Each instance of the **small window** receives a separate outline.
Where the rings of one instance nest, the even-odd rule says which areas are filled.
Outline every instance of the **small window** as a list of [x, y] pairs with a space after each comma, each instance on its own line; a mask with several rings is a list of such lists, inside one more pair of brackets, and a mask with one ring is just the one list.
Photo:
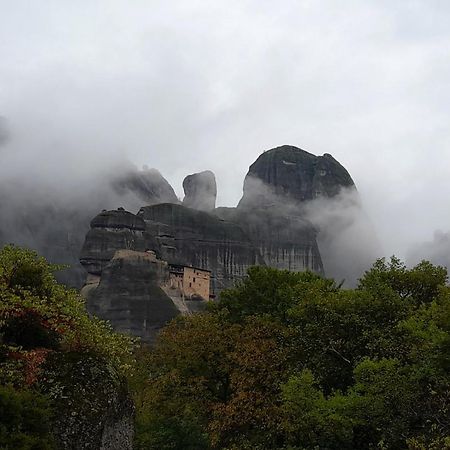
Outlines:
[[192, 287], [192, 283], [189, 283], [189, 287]]
[[195, 284], [196, 279], [194, 276], [193, 281]]

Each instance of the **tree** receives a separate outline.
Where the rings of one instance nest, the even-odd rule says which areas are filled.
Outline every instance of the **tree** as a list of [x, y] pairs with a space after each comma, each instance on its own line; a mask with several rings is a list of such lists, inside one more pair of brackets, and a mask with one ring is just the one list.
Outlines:
[[446, 270], [424, 262], [411, 269], [395, 258], [389, 263], [381, 259], [363, 276], [357, 289], [343, 289], [331, 281], [310, 273], [293, 273], [262, 267], [249, 269], [248, 275], [238, 286], [222, 293], [220, 301], [203, 314], [176, 320], [165, 329], [144, 365], [148, 378], [144, 388], [145, 396], [137, 416], [150, 444], [139, 448], [157, 448], [163, 439], [175, 448], [181, 448], [187, 433], [193, 433], [199, 448], [249, 449], [313, 449], [428, 448], [444, 448], [450, 434], [450, 381], [449, 377], [450, 319], [450, 290], [446, 284]]
[[10, 386], [0, 386], [0, 448], [5, 449], [38, 450], [46, 450], [55, 448], [55, 444], [50, 432], [51, 418], [51, 411], [48, 400], [43, 396], [38, 393], [31, 390], [16, 390]]
[[52, 265], [32, 251], [12, 246], [6, 246], [0, 252], [0, 384], [5, 387], [0, 392], [0, 411], [2, 415], [0, 426], [0, 447], [5, 448], [24, 448], [37, 449], [52, 448], [51, 432], [58, 447], [86, 447], [87, 443], [93, 447], [99, 446], [106, 411], [118, 402], [127, 403], [127, 388], [125, 376], [132, 374], [134, 341], [129, 337], [114, 333], [107, 324], [88, 315], [83, 300], [75, 290], [68, 289], [56, 282], [53, 273], [58, 267]]

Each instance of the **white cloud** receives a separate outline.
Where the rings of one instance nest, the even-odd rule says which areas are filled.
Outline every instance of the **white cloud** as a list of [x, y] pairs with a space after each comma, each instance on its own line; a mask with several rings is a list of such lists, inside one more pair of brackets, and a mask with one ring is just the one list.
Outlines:
[[0, 115], [7, 117], [12, 137], [2, 151], [1, 178], [22, 173], [26, 167], [32, 179], [62, 183], [69, 178], [88, 181], [100, 167], [106, 168], [124, 158], [160, 169], [181, 196], [181, 182], [186, 174], [211, 168], [217, 175], [220, 204], [237, 204], [247, 168], [264, 149], [288, 143], [317, 154], [330, 153], [348, 169], [360, 189], [365, 206], [388, 253], [404, 255], [410, 243], [428, 238], [435, 229], [450, 229], [450, 211], [445, 206], [450, 188], [450, 132], [448, 125], [450, 98], [450, 39], [448, 2], [435, 0], [397, 1], [382, 0], [336, 2], [331, 0], [270, 2], [258, 0], [134, 2], [113, 0], [76, 2], [49, 0], [42, 2], [0, 0]]

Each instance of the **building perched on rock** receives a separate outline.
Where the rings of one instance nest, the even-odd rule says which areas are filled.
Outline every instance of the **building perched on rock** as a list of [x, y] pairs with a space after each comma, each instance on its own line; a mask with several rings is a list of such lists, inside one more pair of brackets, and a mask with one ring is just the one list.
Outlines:
[[[330, 155], [316, 156], [293, 146], [282, 146], [263, 153], [250, 168], [245, 180], [243, 197], [236, 208], [215, 208], [216, 188], [214, 174], [208, 171], [188, 176], [183, 183], [186, 195], [182, 205], [178, 201], [147, 204], [136, 215], [123, 210], [105, 211], [93, 219], [81, 253], [80, 261], [88, 273], [87, 285], [83, 290], [87, 298], [90, 311], [111, 322], [116, 329], [134, 334], [150, 342], [159, 328], [178, 314], [189, 314], [203, 309], [206, 301], [245, 277], [249, 266], [262, 265], [294, 271], [311, 271], [321, 274], [325, 273], [317, 240], [318, 231], [305, 215], [303, 205], [320, 197], [331, 198], [338, 195], [341, 189], [355, 189], [353, 181], [347, 171]], [[152, 248], [153, 254], [144, 251]]]
[[194, 297], [199, 297], [206, 301], [210, 299], [210, 276], [211, 272], [209, 270], [183, 265], [171, 264], [169, 267], [169, 287], [172, 289], [178, 289], [184, 297], [190, 299]]

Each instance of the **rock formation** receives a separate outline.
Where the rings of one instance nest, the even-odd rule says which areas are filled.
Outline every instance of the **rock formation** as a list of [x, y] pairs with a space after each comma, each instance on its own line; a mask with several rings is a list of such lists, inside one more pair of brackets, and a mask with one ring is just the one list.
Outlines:
[[[116, 329], [133, 333], [151, 342], [158, 328], [180, 313], [184, 314], [200, 309], [197, 303], [189, 304], [166, 290], [167, 264], [191, 266], [211, 271], [211, 290], [216, 294], [243, 278], [251, 265], [263, 265], [295, 271], [310, 270], [323, 275], [324, 270], [317, 240], [317, 229], [309, 219], [305, 205], [318, 198], [335, 198], [343, 188], [355, 189], [350, 175], [331, 155], [315, 156], [296, 147], [284, 146], [264, 152], [250, 167], [244, 183], [244, 195], [236, 208], [215, 208], [216, 186], [213, 172], [203, 172], [186, 177], [183, 184], [186, 195], [182, 205], [175, 201], [144, 205], [136, 215], [122, 209], [102, 212], [91, 221], [91, 230], [87, 233], [80, 260], [89, 274], [82, 292], [87, 298], [90, 311], [111, 322]], [[155, 256], [148, 255], [147, 250], [153, 251]]]
[[174, 204], [161, 204], [142, 208], [137, 215], [145, 221], [148, 234], [156, 239], [156, 250], [161, 258], [171, 263], [189, 265], [211, 270], [212, 274], [212, 291], [216, 294], [222, 289], [230, 286], [239, 279], [245, 276], [248, 268], [253, 265], [265, 264], [258, 249], [254, 247], [250, 239], [238, 224], [221, 219], [215, 215]]
[[96, 275], [100, 275], [104, 267], [112, 258], [117, 250], [124, 249], [130, 249], [138, 251], [144, 251], [150, 243], [144, 239], [145, 225], [144, 221], [139, 217], [121, 208], [117, 210], [105, 211], [96, 216], [91, 222], [91, 228], [87, 235], [81, 251], [80, 262], [90, 274]]
[[287, 205], [297, 206], [306, 201], [312, 200], [318, 197], [332, 197], [338, 194], [342, 188], [354, 187], [354, 183], [345, 168], [341, 165], [330, 155], [316, 156], [296, 147], [284, 145], [267, 151], [260, 155], [256, 161], [250, 167], [244, 182], [244, 194], [238, 206], [240, 208], [264, 208], [272, 206], [276, 203]]
[[215, 177], [213, 172], [209, 171], [202, 172], [189, 175], [183, 180], [183, 188], [185, 193], [185, 197], [183, 201], [183, 205], [195, 209], [203, 211], [211, 211], [215, 209], [217, 190]]
[[[99, 175], [92, 186], [88, 184], [79, 187], [78, 192], [59, 196], [53, 184], [48, 192], [24, 187], [24, 181], [4, 183], [0, 180], [0, 246], [10, 242], [34, 249], [53, 263], [67, 265], [71, 268], [57, 273], [58, 281], [80, 289], [85, 279], [85, 272], [79, 261], [80, 251], [93, 216], [103, 209], [111, 209], [122, 207], [135, 212], [142, 206], [164, 202], [178, 203], [178, 200], [172, 188], [157, 170], [153, 169], [138, 170], [128, 166], [107, 175]], [[108, 242], [107, 236], [128, 241], [131, 237], [127, 233], [107, 234], [116, 227], [93, 227], [98, 236], [97, 243], [100, 239], [107, 246], [100, 251], [107, 254], [107, 247], [113, 245]], [[108, 253], [108, 261], [113, 255]]]
[[257, 249], [264, 264], [275, 268], [296, 271], [310, 270], [320, 274], [324, 274], [322, 262], [317, 243], [317, 230], [309, 221], [301, 217], [293, 215], [287, 215], [285, 210], [275, 205], [268, 209], [216, 208], [216, 214], [220, 217], [238, 224], [248, 237], [253, 247]]
[[126, 380], [121, 377], [114, 368], [106, 364], [105, 360], [94, 355], [72, 352], [65, 353], [51, 352], [43, 367], [46, 374], [45, 379], [41, 381], [41, 388], [44, 393], [54, 398], [56, 413], [52, 419], [52, 433], [55, 438], [57, 448], [75, 450], [79, 449], [120, 450], [132, 450], [134, 434], [134, 406]]
[[167, 202], [174, 203], [178, 203], [178, 200], [172, 187], [157, 169], [149, 169], [145, 167], [142, 171], [131, 170], [127, 173], [113, 180], [112, 185], [121, 195], [131, 192], [141, 200], [141, 206]]
[[109, 263], [104, 266], [100, 277], [92, 280], [87, 290], [81, 291], [87, 298], [87, 307], [90, 312], [113, 324], [114, 328], [120, 332], [130, 333], [141, 338], [145, 341], [152, 342], [161, 326], [177, 316], [179, 312], [171, 300], [160, 287], [166, 284], [169, 276], [167, 263], [159, 260], [152, 253], [129, 250], [117, 250]]

